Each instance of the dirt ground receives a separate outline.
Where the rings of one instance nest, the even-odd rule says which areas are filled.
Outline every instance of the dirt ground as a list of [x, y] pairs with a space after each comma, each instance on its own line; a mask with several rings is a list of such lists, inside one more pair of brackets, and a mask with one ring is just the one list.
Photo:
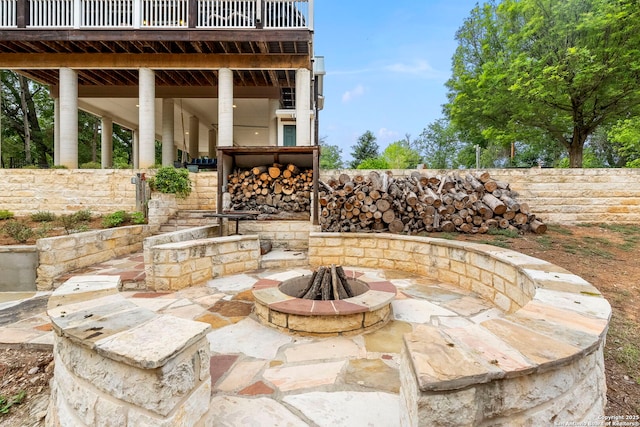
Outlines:
[[[640, 415], [640, 322], [638, 318], [640, 303], [640, 265], [637, 256], [640, 246], [640, 226], [623, 225], [551, 226], [545, 235], [528, 234], [520, 236], [507, 233], [490, 235], [458, 235], [433, 232], [433, 237], [475, 241], [506, 247], [543, 259], [563, 267], [589, 281], [602, 292], [614, 308], [605, 348], [605, 364], [607, 380], [607, 415]], [[48, 385], [53, 369], [51, 354], [47, 351], [0, 349], [0, 396], [11, 397], [22, 391], [27, 392], [23, 402], [8, 409], [9, 415], [0, 415], [0, 425], [11, 427], [18, 426], [39, 426], [44, 424], [42, 419], [46, 405], [46, 399], [50, 392]], [[5, 404], [0, 404], [1, 411]]]

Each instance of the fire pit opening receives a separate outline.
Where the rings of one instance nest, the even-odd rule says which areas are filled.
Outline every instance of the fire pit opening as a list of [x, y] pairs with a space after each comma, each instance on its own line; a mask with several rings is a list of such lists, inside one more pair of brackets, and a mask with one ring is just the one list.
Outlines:
[[391, 303], [396, 295], [396, 289], [391, 282], [385, 280], [368, 282], [357, 279], [365, 273], [349, 269], [345, 270], [340, 266], [331, 265], [327, 267], [320, 267], [311, 274], [305, 274], [279, 282], [274, 280], [260, 281], [254, 285], [253, 292], [255, 299], [255, 313], [262, 323], [288, 333], [319, 336], [352, 335], [371, 331], [380, 328], [389, 321], [391, 313]]
[[310, 300], [321, 300], [325, 301], [334, 300], [340, 300], [358, 296], [368, 291], [369, 287], [366, 283], [354, 278], [349, 278], [341, 266], [333, 265], [329, 267], [320, 267], [314, 271], [311, 277], [307, 276], [300, 276], [282, 282], [279, 287], [280, 291], [289, 296]]

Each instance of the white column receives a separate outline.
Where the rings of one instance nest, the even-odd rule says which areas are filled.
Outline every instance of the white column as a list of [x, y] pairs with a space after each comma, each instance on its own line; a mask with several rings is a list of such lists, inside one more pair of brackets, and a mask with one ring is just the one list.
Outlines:
[[311, 96], [311, 72], [307, 69], [296, 69], [296, 146], [311, 146]]
[[59, 70], [60, 100], [60, 165], [65, 166], [70, 169], [78, 169], [78, 89], [77, 72], [68, 68], [62, 68]]
[[132, 159], [133, 165], [132, 165], [134, 169], [138, 169], [140, 164], [139, 159], [139, 150], [140, 146], [139, 139], [139, 132], [136, 128], [135, 130], [132, 130]]
[[193, 159], [199, 158], [199, 121], [198, 117], [194, 116], [190, 116], [189, 121], [189, 137], [188, 141], [189, 153], [190, 157]]
[[278, 119], [276, 113], [280, 106], [280, 102], [279, 99], [270, 99], [269, 102], [268, 115], [269, 113], [268, 120], [269, 125], [268, 134], [268, 146], [278, 146], [278, 136], [277, 132], [278, 128]]
[[153, 166], [155, 162], [155, 74], [153, 70], [145, 68], [139, 69], [139, 152], [139, 168], [149, 168]]
[[216, 130], [214, 129], [209, 129], [208, 134], [208, 157], [211, 158], [217, 158], [217, 137]]
[[172, 166], [175, 159], [174, 128], [174, 100], [169, 98], [163, 99], [162, 122], [162, 166]]
[[60, 137], [60, 98], [58, 97], [53, 99], [54, 103], [54, 165], [59, 167], [60, 163], [60, 152], [61, 148]]
[[112, 118], [103, 116], [101, 119], [101, 165], [103, 169], [107, 168], [111, 168], [113, 165], [113, 123]]
[[233, 72], [229, 69], [220, 69], [218, 72], [218, 127], [218, 146], [223, 147], [229, 147], [233, 146]]

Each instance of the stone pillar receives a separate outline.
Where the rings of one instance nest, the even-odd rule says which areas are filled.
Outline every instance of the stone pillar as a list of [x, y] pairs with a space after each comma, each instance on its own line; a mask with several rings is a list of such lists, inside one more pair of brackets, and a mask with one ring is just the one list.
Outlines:
[[142, 67], [139, 71], [139, 144], [138, 155], [139, 165], [135, 168], [147, 168], [152, 167], [155, 163], [155, 74], [153, 70]]
[[59, 167], [60, 163], [60, 152], [61, 148], [60, 137], [60, 98], [58, 97], [53, 99], [54, 103], [54, 165]]
[[280, 103], [278, 99], [270, 99], [269, 102], [268, 115], [269, 113], [268, 120], [269, 125], [268, 134], [268, 146], [278, 146], [278, 137], [277, 133], [278, 125], [278, 119], [276, 115], [276, 111], [280, 108]]
[[113, 122], [111, 118], [102, 116], [101, 119], [101, 126], [102, 130], [101, 135], [101, 165], [103, 169], [107, 168], [111, 168], [113, 165]]
[[77, 72], [68, 68], [62, 68], [59, 70], [60, 100], [60, 165], [65, 166], [70, 169], [78, 169], [78, 87]]
[[188, 142], [189, 154], [192, 159], [199, 158], [199, 121], [198, 117], [194, 116], [190, 116], [189, 121], [189, 138]]
[[311, 72], [307, 69], [298, 69], [296, 72], [296, 146], [311, 146]]
[[217, 133], [215, 129], [210, 129], [208, 132], [208, 157], [211, 158], [217, 158]]
[[227, 68], [218, 70], [218, 83], [219, 87], [218, 92], [218, 121], [219, 125], [218, 130], [218, 146], [223, 147], [233, 147], [233, 124], [234, 120], [233, 115], [233, 71]]
[[175, 159], [174, 130], [174, 99], [168, 98], [163, 100], [162, 119], [162, 166], [172, 166]]
[[137, 130], [132, 130], [132, 159], [133, 165], [132, 165], [134, 169], [138, 169], [140, 164], [139, 157], [140, 159], [139, 152], [140, 147], [139, 138], [139, 131]]

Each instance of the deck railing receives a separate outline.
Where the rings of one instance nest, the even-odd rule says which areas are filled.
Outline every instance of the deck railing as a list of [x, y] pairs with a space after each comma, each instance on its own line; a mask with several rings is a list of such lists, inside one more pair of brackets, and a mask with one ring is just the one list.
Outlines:
[[[0, 28], [73, 28], [77, 29], [90, 28], [173, 28], [231, 29], [254, 28], [279, 29], [304, 28], [313, 29], [313, 0], [0, 0]], [[22, 23], [17, 17], [26, 16]], [[27, 13], [19, 13], [22, 6]], [[195, 14], [189, 11], [195, 10]]]

